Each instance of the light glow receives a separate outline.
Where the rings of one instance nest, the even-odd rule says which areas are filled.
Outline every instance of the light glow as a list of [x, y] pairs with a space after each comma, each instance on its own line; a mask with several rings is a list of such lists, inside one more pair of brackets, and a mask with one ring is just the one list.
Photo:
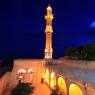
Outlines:
[[71, 84], [69, 90], [69, 95], [83, 95], [83, 93], [79, 86], [75, 84]]
[[34, 72], [33, 68], [29, 68], [27, 72], [29, 73], [33, 73]]
[[53, 15], [51, 6], [49, 5], [47, 8], [45, 18], [46, 22], [46, 26], [45, 30], [46, 34], [46, 40], [45, 53], [45, 59], [49, 59], [50, 58], [51, 60], [52, 56], [52, 34], [53, 30], [52, 25]]
[[94, 28], [95, 28], [95, 21], [91, 23], [91, 27]]
[[44, 76], [46, 83], [50, 84], [49, 83], [49, 71], [50, 70], [46, 69], [46, 72]]
[[56, 87], [56, 80], [55, 73], [53, 71], [51, 74], [51, 78], [50, 81], [51, 79], [50, 85], [52, 89], [55, 85]]
[[59, 77], [58, 80], [58, 84], [59, 88], [63, 91], [61, 92], [64, 92], [65, 95], [67, 95], [67, 88], [65, 80], [61, 77]]
[[51, 73], [51, 78], [54, 78], [54, 72]]
[[26, 70], [24, 69], [20, 69], [16, 72], [19, 74], [27, 73], [26, 72]]

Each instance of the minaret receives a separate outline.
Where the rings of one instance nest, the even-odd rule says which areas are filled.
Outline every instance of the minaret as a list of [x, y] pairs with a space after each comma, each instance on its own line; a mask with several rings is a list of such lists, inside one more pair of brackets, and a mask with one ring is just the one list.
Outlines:
[[45, 53], [45, 59], [52, 59], [52, 55], [53, 51], [52, 46], [52, 33], [53, 31], [52, 26], [52, 22], [53, 18], [52, 9], [50, 5], [49, 4], [46, 10], [46, 14], [45, 18], [46, 22], [46, 27], [45, 31], [46, 35], [46, 40]]

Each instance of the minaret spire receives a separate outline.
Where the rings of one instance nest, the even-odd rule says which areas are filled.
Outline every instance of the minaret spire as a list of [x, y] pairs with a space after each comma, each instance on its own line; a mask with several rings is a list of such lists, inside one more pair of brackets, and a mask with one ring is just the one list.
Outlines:
[[52, 24], [53, 16], [52, 9], [50, 5], [51, 4], [49, 4], [46, 10], [45, 21], [46, 19], [46, 26], [45, 30], [46, 36], [46, 41], [45, 54], [45, 59], [52, 59], [52, 52], [53, 54], [52, 45], [52, 31], [53, 33]]

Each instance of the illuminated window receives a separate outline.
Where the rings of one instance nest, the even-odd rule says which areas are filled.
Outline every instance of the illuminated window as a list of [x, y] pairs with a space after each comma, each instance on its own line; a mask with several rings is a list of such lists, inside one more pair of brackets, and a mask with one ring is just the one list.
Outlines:
[[26, 73], [26, 70], [24, 69], [20, 69], [16, 72], [19, 74], [20, 74], [23, 73], [21, 74]]

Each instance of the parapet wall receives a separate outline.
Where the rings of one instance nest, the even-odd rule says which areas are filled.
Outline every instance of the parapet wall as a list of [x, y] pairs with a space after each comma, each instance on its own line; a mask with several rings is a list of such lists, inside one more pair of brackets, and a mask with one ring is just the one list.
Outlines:
[[64, 59], [62, 60], [61, 61], [61, 62], [68, 66], [76, 68], [87, 69], [89, 69], [94, 70], [95, 68], [95, 61], [91, 61], [81, 60], [72, 60]]

